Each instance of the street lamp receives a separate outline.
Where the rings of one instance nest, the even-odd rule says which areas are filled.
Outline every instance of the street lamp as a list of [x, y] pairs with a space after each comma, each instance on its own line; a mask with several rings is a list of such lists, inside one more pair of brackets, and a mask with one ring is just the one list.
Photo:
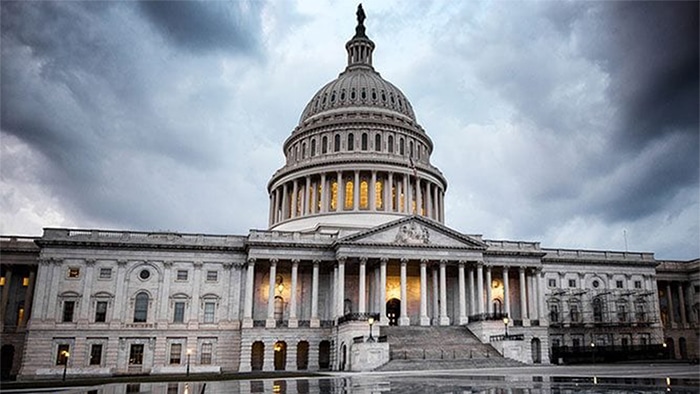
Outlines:
[[368, 319], [369, 327], [369, 333], [368, 342], [374, 342], [374, 339], [372, 335], [372, 327], [374, 323], [374, 317], [370, 316]]
[[62, 381], [64, 381], [65, 383], [66, 377], [67, 367], [70, 355], [71, 354], [67, 351], [63, 351], [62, 353], [64, 357], [64, 368], [62, 377]]
[[504, 316], [503, 321], [505, 329], [505, 337], [507, 340], [508, 336], [508, 328], [509, 318]]
[[190, 363], [191, 349], [187, 349], [187, 361], [186, 376], [189, 376], [190, 372]]
[[592, 353], [592, 363], [595, 363], [595, 346], [596, 346], [594, 342], [591, 342], [590, 347], [591, 345]]

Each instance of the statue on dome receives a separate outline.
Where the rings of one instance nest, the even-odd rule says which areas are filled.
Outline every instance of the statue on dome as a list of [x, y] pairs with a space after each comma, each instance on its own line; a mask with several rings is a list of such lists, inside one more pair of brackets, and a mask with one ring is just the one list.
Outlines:
[[358, 25], [363, 25], [363, 23], [366, 18], [366, 16], [361, 3], [358, 6], [356, 14], [357, 16]]

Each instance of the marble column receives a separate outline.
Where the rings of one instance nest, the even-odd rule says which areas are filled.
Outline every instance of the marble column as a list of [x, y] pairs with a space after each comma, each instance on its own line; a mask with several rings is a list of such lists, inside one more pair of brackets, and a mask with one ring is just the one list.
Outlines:
[[404, 211], [402, 211], [409, 214], [413, 214], [411, 205], [411, 201], [412, 199], [410, 195], [409, 181], [408, 180], [409, 177], [406, 173], [403, 177], [403, 179]]
[[468, 323], [468, 319], [466, 309], [466, 298], [464, 270], [465, 262], [466, 261], [460, 260], [458, 264], [458, 272], [459, 294], [459, 324], [463, 325]]
[[327, 185], [326, 174], [322, 172], [321, 177], [320, 199], [321, 203], [320, 208], [320, 213], [324, 213], [328, 211], [327, 202], [327, 193], [328, 195], [327, 188], [328, 190]]
[[668, 309], [668, 321], [671, 327], [675, 326], [675, 311], [671, 290], [671, 283], [669, 280], [666, 284], [667, 307]]
[[446, 260], [441, 260], [440, 263], [440, 321], [439, 323], [441, 326], [450, 325], [450, 320], [447, 314], [447, 300], [446, 277]]
[[265, 324], [266, 328], [272, 328], [276, 327], [276, 322], [274, 314], [275, 300], [276, 270], [278, 259], [270, 259], [269, 278], [269, 283], [267, 319]]
[[282, 217], [280, 221], [285, 220], [289, 217], [289, 206], [288, 185], [286, 182], [282, 187], [283, 189], [283, 196], [281, 202], [281, 213]]
[[33, 298], [35, 285], [35, 271], [31, 270], [29, 274], [29, 283], [25, 291], [25, 301], [24, 308], [25, 310], [22, 319], [19, 323], [20, 327], [26, 326], [27, 321], [30, 315], [31, 315]]
[[345, 312], [344, 311], [344, 305], [345, 297], [344, 293], [345, 285], [345, 265], [346, 257], [342, 256], [338, 258], [338, 288], [336, 292], [338, 295], [338, 309], [337, 314], [339, 317], [344, 316]]
[[360, 206], [360, 180], [359, 175], [360, 175], [358, 170], [357, 169], [354, 173], [353, 194], [353, 210], [355, 211], [359, 210]]
[[305, 180], [306, 182], [304, 192], [302, 199], [303, 203], [302, 211], [302, 215], [300, 216], [305, 216], [309, 214], [309, 205], [312, 204], [312, 203], [309, 198], [311, 194], [310, 192], [311, 188], [310, 177], [306, 175]]
[[289, 313], [289, 318], [288, 325], [290, 328], [294, 328], [298, 327], [297, 310], [297, 301], [298, 271], [299, 259], [293, 259], [292, 262], [291, 281]]
[[469, 297], [469, 302], [470, 316], [478, 313], [476, 306], [475, 291], [475, 284], [474, 280], [475, 270], [473, 266], [468, 269], [468, 277]]
[[337, 171], [337, 186], [336, 211], [341, 213], [344, 209], [345, 189], [344, 182], [341, 171]]
[[311, 313], [310, 328], [320, 327], [320, 321], [318, 317], [318, 296], [319, 274], [319, 270], [320, 260], [313, 260], [312, 283], [312, 288]]
[[366, 313], [366, 267], [367, 257], [361, 257], [359, 260], [359, 288], [358, 301], [359, 299], [358, 312], [361, 313]]
[[430, 320], [427, 314], [427, 260], [422, 258], [420, 265], [420, 273], [421, 277], [420, 282], [420, 326], [426, 326], [430, 325]]
[[677, 290], [679, 295], [680, 312], [681, 324], [683, 328], [685, 328], [687, 323], [687, 320], [685, 304], [685, 299], [683, 287], [683, 283], [682, 282], [678, 282], [678, 286]]
[[488, 315], [494, 313], [493, 307], [492, 292], [492, 268], [489, 264], [486, 267], [486, 284], [485, 282], [486, 290], [486, 310]]
[[387, 190], [387, 196], [385, 200], [386, 208], [385, 210], [388, 212], [393, 212], [394, 210], [395, 204], [395, 200], [393, 194], [393, 173], [389, 171], [388, 178], [388, 183], [384, 186]]
[[422, 196], [421, 183], [420, 178], [416, 178], [415, 186], [416, 192], [416, 212], [414, 212], [418, 215], [423, 215], [422, 210]]
[[401, 326], [406, 326], [410, 324], [410, 320], [407, 314], [407, 305], [408, 301], [407, 296], [407, 274], [406, 276], [407, 262], [408, 261], [406, 258], [402, 258], [400, 262], [400, 293], [401, 298], [400, 309], [400, 315], [398, 323]]
[[381, 258], [380, 261], [380, 316], [380, 324], [384, 325], [388, 324], [388, 319], [386, 315], [386, 293], [387, 271], [387, 266], [388, 258]]
[[504, 312], [507, 317], [511, 318], [510, 306], [510, 302], [509, 279], [509, 274], [508, 267], [504, 265], [503, 270], [503, 280], [504, 296], [503, 294], [504, 302]]
[[91, 301], [89, 296], [90, 292], [89, 286], [93, 285], [93, 277], [95, 265], [95, 259], [86, 259], [85, 262], [86, 267], [85, 274], [83, 280], [83, 284], [82, 294], [85, 295], [84, 298], [80, 304], [80, 308], [78, 317], [77, 321], [82, 324], [87, 324], [89, 317], [88, 315], [89, 313]]
[[527, 302], [526, 292], [525, 271], [525, 267], [520, 266], [519, 269], [519, 278], [520, 298], [521, 320], [525, 321], [529, 319], [528, 315]]
[[478, 262], [477, 265], [477, 290], [476, 288], [477, 294], [477, 315], [483, 315], [485, 302], [484, 301], [484, 291], [483, 287], [484, 283], [483, 272], [483, 266], [484, 266], [483, 262]]
[[374, 169], [371, 173], [371, 179], [370, 184], [368, 190], [369, 196], [369, 210], [374, 211], [376, 211], [376, 193], [377, 173]]
[[249, 328], [253, 327], [253, 313], [254, 289], [254, 275], [255, 259], [251, 257], [248, 261], [246, 272], [246, 278], [245, 289], [243, 325], [244, 328]]
[[296, 179], [293, 182], [292, 200], [291, 207], [291, 218], [295, 218], [297, 216], [298, 212], [298, 183]]
[[432, 325], [439, 325], [439, 309], [440, 305], [439, 300], [439, 286], [438, 269], [434, 265], [432, 268], [432, 305], [433, 303], [432, 312]]

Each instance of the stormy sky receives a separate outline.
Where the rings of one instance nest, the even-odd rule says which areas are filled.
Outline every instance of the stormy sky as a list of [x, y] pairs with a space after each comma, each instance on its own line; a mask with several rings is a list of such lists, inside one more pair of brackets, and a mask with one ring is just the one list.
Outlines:
[[[267, 227], [268, 202], [266, 184], [273, 172], [283, 164], [282, 144], [298, 122], [299, 115], [312, 95], [346, 67], [345, 42], [354, 34], [356, 3], [341, 1], [81, 2], [75, 1], [1, 2], [0, 123], [0, 234], [40, 235], [43, 227], [66, 227], [240, 234]], [[462, 232], [497, 239], [541, 241], [543, 247], [654, 251], [658, 259], [691, 259], [700, 256], [700, 183], [698, 2], [490, 1], [486, 2], [365, 1], [367, 33], [377, 45], [373, 63], [382, 76], [404, 90], [435, 146], [432, 161], [447, 177], [446, 224]]]

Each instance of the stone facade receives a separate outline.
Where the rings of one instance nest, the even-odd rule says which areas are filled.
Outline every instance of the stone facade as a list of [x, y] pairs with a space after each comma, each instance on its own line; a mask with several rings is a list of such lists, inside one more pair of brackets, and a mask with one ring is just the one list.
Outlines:
[[[252, 230], [246, 235], [224, 235], [47, 228], [40, 238], [2, 239], [3, 374], [28, 379], [61, 375], [98, 375], [294, 370], [370, 370], [388, 361], [392, 351], [379, 330], [388, 325], [434, 327], [464, 326], [488, 352], [528, 363], [577, 362], [576, 355], [638, 347], [640, 356], [658, 356], [648, 349], [675, 344], [669, 355], [681, 358], [697, 357], [699, 276], [698, 262], [658, 262], [651, 253], [547, 249], [534, 242], [491, 240], [457, 231], [444, 225], [444, 194], [448, 183], [430, 160], [433, 144], [416, 119], [409, 101], [398, 88], [381, 78], [372, 65], [373, 44], [360, 20], [354, 37], [347, 43], [348, 65], [345, 71], [315, 94], [283, 148], [287, 161], [268, 183], [270, 201], [269, 230]], [[369, 327], [376, 342], [369, 341]]]

